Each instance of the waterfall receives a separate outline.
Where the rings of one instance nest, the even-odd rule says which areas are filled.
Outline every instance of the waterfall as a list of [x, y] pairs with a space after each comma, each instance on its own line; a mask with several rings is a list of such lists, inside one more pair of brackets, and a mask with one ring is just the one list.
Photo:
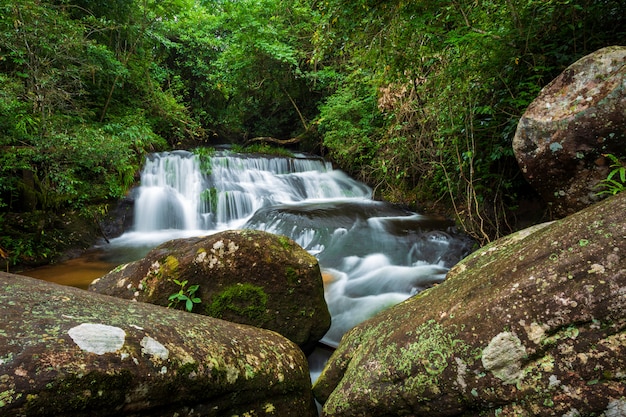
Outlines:
[[203, 157], [184, 151], [153, 154], [147, 159], [141, 174], [141, 184], [136, 193], [134, 230], [112, 241], [112, 245], [129, 256], [138, 257], [138, 253], [129, 251], [131, 247], [144, 252], [168, 239], [209, 234], [228, 229], [251, 228], [288, 236], [318, 258], [325, 282], [325, 295], [333, 320], [324, 342], [334, 347], [348, 329], [385, 308], [402, 301], [410, 296], [443, 280], [449, 268], [461, 259], [469, 250], [469, 241], [453, 233], [449, 222], [408, 211], [383, 202], [373, 201], [371, 188], [334, 169], [326, 160], [300, 154], [292, 158], [237, 154], [225, 150]]

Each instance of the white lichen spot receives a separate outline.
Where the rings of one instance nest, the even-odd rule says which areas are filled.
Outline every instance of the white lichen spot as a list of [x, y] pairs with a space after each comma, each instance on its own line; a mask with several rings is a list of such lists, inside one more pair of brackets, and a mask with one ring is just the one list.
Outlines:
[[502, 332], [495, 336], [488, 345], [482, 352], [482, 363], [485, 369], [492, 372], [494, 376], [501, 380], [506, 384], [514, 384], [518, 382], [523, 375], [521, 368], [521, 361], [526, 355], [526, 350], [517, 336], [511, 332]]
[[605, 273], [605, 268], [603, 265], [597, 264], [592, 264], [590, 268], [587, 272], [590, 274], [601, 274]]
[[202, 251], [198, 253], [194, 261], [196, 263], [202, 263], [204, 262], [207, 255], [207, 253], [203, 251]]
[[151, 265], [147, 275], [158, 275], [159, 271], [160, 271], [161, 265], [158, 260], [151, 264]]
[[142, 353], [151, 356], [156, 359], [163, 360], [167, 360], [169, 356], [169, 350], [163, 345], [154, 339], [148, 336], [146, 336], [141, 340], [140, 344], [142, 347]]
[[626, 400], [622, 399], [614, 399], [610, 401], [604, 414], [607, 417], [621, 417], [626, 415]]
[[218, 240], [220, 241], [215, 242], [213, 246], [213, 250], [214, 252], [218, 252], [223, 251], [224, 245], [224, 244], [223, 240]]
[[456, 381], [459, 386], [464, 390], [466, 389], [467, 385], [467, 384], [464, 379], [464, 375], [466, 374], [467, 370], [467, 365], [460, 358], [456, 357], [454, 357], [455, 360], [457, 364], [457, 376]]
[[524, 326], [525, 330], [527, 334], [528, 338], [536, 344], [540, 344], [545, 335], [545, 331], [547, 330], [548, 326], [539, 324], [533, 321], [529, 326]]
[[223, 240], [218, 240], [220, 241], [215, 242], [210, 250], [210, 253], [203, 249], [198, 251], [194, 261], [197, 264], [205, 264], [211, 269], [217, 266], [221, 265], [220, 259], [224, 257], [224, 255], [231, 255], [235, 253], [239, 248], [235, 243], [231, 241], [226, 245]]
[[124, 345], [126, 332], [118, 327], [94, 323], [84, 323], [69, 330], [68, 334], [72, 339], [82, 350], [100, 355], [117, 351]]
[[558, 387], [561, 383], [561, 382], [556, 375], [552, 374], [554, 375], [550, 375], [549, 380], [549, 388], [553, 388]]
[[163, 366], [160, 371], [161, 375], [162, 373], [163, 375], [167, 373], [167, 367], [165, 366]]

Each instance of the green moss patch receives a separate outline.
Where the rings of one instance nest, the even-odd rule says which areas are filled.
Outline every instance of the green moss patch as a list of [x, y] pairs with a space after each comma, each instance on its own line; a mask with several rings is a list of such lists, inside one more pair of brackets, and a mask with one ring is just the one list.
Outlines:
[[265, 315], [268, 297], [263, 288], [261, 287], [246, 283], [239, 283], [228, 287], [220, 293], [213, 297], [211, 302], [206, 309], [208, 315], [218, 318], [225, 318], [231, 315], [235, 315], [245, 317], [256, 322], [262, 321]]

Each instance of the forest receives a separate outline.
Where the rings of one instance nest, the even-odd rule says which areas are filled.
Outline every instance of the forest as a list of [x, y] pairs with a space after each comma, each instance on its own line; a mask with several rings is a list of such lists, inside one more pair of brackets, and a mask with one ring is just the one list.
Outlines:
[[577, 59], [601, 47], [626, 43], [626, 17], [623, 0], [110, 0], [0, 0], [0, 256], [8, 265], [25, 264], [53, 258], [68, 239], [56, 228], [60, 217], [73, 215], [97, 220], [134, 185], [145, 154], [157, 151], [206, 147], [225, 143], [240, 144], [279, 142], [326, 157], [339, 168], [372, 186], [377, 197], [421, 211], [449, 214], [466, 233], [484, 243], [515, 230], [521, 202], [535, 198], [521, 176], [510, 145], [519, 119], [541, 88]]

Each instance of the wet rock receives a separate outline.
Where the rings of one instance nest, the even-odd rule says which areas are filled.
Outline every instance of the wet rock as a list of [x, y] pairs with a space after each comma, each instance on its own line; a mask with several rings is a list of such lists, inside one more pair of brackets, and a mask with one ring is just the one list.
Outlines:
[[550, 206], [557, 217], [562, 217], [573, 213], [598, 201], [599, 182], [607, 177], [611, 161], [604, 154], [613, 154], [621, 160], [626, 159], [626, 47], [613, 46], [601, 49], [577, 61], [543, 89], [538, 97], [530, 105], [520, 120], [513, 142], [514, 152], [524, 176]]
[[121, 236], [125, 232], [132, 229], [134, 218], [134, 209], [136, 189], [132, 189], [128, 195], [118, 201], [115, 205], [111, 205], [106, 213], [101, 217], [98, 216], [94, 219], [97, 221], [104, 239], [110, 239]]
[[[187, 301], [172, 302], [170, 295], [178, 293], [189, 298], [198, 298], [200, 302], [189, 304], [193, 312], [276, 331], [302, 347], [308, 352], [330, 327], [330, 316], [325, 300], [321, 273], [316, 259], [290, 239], [265, 232], [252, 230], [222, 232], [209, 236], [169, 241], [152, 250], [141, 260], [120, 267], [90, 284], [90, 290], [100, 293], [148, 303], [185, 309]], [[197, 289], [192, 295], [188, 291], [197, 285]], [[187, 283], [182, 287], [174, 281]]]
[[469, 256], [450, 270], [447, 280], [357, 326], [344, 337], [313, 388], [317, 399], [324, 403], [323, 416], [378, 416], [401, 415], [424, 416], [549, 416], [618, 415], [626, 406], [626, 193], [622, 193], [559, 221], [535, 226], [494, 242]]
[[241, 415], [316, 416], [310, 393], [310, 380], [306, 358], [295, 344], [274, 332], [142, 303], [137, 303], [7, 273], [0, 273], [0, 416], [204, 416]]

